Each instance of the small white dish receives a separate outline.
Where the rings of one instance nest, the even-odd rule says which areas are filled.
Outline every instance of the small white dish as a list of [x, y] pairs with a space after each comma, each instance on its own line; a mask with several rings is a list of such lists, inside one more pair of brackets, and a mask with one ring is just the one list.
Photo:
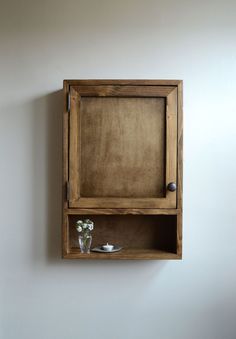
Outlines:
[[102, 246], [93, 248], [93, 249], [90, 250], [94, 252], [105, 253], [112, 253], [120, 251], [122, 248], [123, 247], [117, 246], [114, 245], [112, 250], [108, 251], [103, 249]]

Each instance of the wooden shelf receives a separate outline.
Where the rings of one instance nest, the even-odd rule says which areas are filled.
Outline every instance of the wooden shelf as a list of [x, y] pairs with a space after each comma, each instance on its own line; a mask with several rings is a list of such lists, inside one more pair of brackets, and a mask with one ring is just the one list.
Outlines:
[[124, 259], [133, 260], [153, 260], [158, 259], [162, 260], [177, 259], [181, 259], [181, 256], [174, 253], [169, 252], [156, 249], [133, 249], [125, 248], [118, 252], [112, 253], [102, 253], [92, 252], [88, 254], [85, 254], [81, 253], [79, 248], [72, 248], [70, 252], [70, 253], [64, 255], [64, 258], [69, 259], [86, 259], [91, 260], [95, 259], [112, 260]]

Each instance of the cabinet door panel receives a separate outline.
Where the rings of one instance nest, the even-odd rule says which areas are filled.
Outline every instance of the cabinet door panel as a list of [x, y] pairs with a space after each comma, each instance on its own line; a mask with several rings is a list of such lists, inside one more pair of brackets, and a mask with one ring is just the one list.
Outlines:
[[162, 98], [103, 98], [87, 97], [81, 99], [80, 109], [81, 115], [81, 163], [81, 187], [80, 194], [84, 197], [115, 197], [134, 198], [145, 197], [164, 197], [164, 192], [165, 170], [164, 166], [165, 152], [165, 100]]
[[104, 208], [176, 208], [176, 192], [169, 192], [166, 188], [169, 182], [176, 182], [177, 142], [177, 89], [173, 86], [117, 86], [74, 86], [70, 88], [71, 102], [69, 124], [69, 171], [70, 193], [69, 207]]

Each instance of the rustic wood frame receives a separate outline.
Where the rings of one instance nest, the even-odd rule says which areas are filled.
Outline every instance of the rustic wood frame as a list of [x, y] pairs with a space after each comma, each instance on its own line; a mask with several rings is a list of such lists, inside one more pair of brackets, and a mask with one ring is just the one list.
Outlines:
[[[63, 258], [100, 259], [180, 259], [182, 256], [182, 160], [183, 134], [182, 130], [183, 126], [182, 97], [182, 81], [178, 80], [64, 80], [64, 94], [65, 98], [64, 111], [64, 133], [63, 152], [64, 156], [63, 165], [64, 169], [63, 173], [63, 190], [64, 194], [63, 203], [63, 228], [62, 232], [63, 242]], [[79, 146], [75, 140], [75, 133], [71, 132], [71, 127], [78, 125], [78, 101], [81, 95], [92, 96], [98, 95], [102, 96], [111, 95], [109, 96], [124, 95], [134, 95], [134, 91], [137, 96], [159, 96], [167, 98], [168, 115], [166, 115], [170, 122], [172, 121], [172, 137], [176, 138], [176, 144], [169, 140], [171, 146], [178, 149], [175, 157], [172, 152], [167, 160], [170, 164], [169, 168], [175, 168], [176, 178], [173, 178], [171, 171], [166, 173], [167, 179], [169, 174], [169, 181], [177, 181], [177, 195], [171, 193], [168, 209], [166, 203], [162, 205], [160, 199], [149, 198], [135, 199], [130, 205], [130, 199], [104, 198], [99, 199], [95, 198], [79, 198], [79, 192], [74, 189], [77, 185], [70, 185], [70, 198], [68, 201], [68, 185], [69, 177], [78, 175], [78, 169], [72, 159]], [[120, 214], [177, 215], [176, 236], [176, 253], [169, 253], [157, 250], [149, 249], [135, 251], [127, 249], [121, 252], [115, 253], [109, 256], [101, 254], [92, 253], [89, 255], [83, 255], [77, 250], [70, 247], [69, 238], [69, 215], [82, 215], [85, 214], [97, 215]], [[173, 125], [173, 115], [168, 113], [173, 111], [174, 102], [177, 97], [177, 104], [176, 108], [177, 117], [176, 124]], [[69, 147], [70, 142], [74, 143], [74, 148]], [[70, 94], [70, 108], [67, 102]]]
[[122, 86], [118, 85], [100, 86], [72, 86], [70, 92], [71, 100], [69, 125], [70, 123], [69, 150], [69, 176], [68, 180], [70, 184], [70, 191], [69, 206], [72, 208], [114, 208], [118, 206], [122, 208], [176, 208], [176, 192], [170, 192], [167, 190], [163, 198], [114, 198], [107, 197], [103, 198], [81, 197], [78, 183], [80, 182], [80, 152], [81, 146], [79, 141], [81, 128], [80, 123], [80, 101], [83, 96], [87, 97], [91, 96], [96, 97], [109, 97], [113, 96], [124, 97], [164, 97], [166, 100], [166, 173], [165, 177], [166, 181], [166, 187], [169, 182], [176, 182], [176, 169], [177, 165], [176, 161], [177, 155], [177, 92], [176, 88], [165, 86]]

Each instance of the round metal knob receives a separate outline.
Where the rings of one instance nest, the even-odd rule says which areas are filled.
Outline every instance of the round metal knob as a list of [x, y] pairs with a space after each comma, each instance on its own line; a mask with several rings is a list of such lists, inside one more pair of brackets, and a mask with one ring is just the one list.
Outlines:
[[167, 189], [171, 192], [177, 191], [176, 190], [177, 188], [176, 183], [172, 182], [167, 185]]

